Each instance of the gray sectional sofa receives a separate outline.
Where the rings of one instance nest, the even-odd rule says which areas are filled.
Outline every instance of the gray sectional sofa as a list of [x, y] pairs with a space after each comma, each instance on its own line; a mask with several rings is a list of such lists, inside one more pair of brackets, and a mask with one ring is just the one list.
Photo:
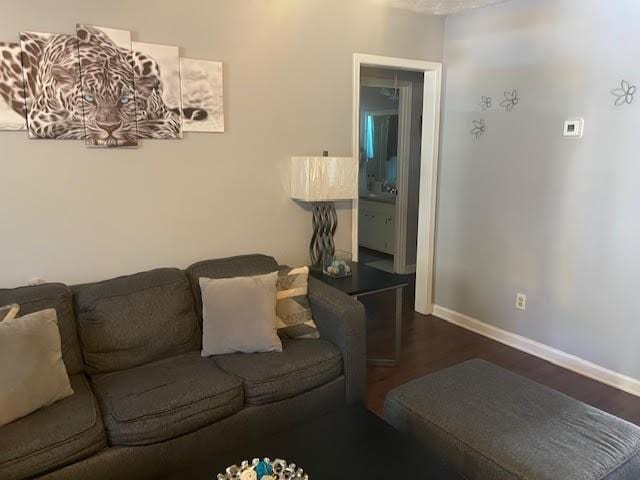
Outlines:
[[284, 339], [282, 353], [238, 354], [201, 358], [201, 302], [198, 277], [219, 278], [267, 273], [279, 269], [275, 259], [262, 255], [253, 255], [198, 262], [185, 271], [165, 268], [86, 285], [71, 287], [55, 284], [0, 290], [0, 304], [20, 303], [21, 315], [46, 308], [57, 309], [63, 356], [75, 394], [0, 428], [0, 479], [43, 477], [49, 479], [100, 479], [153, 478], [211, 456], [220, 451], [346, 405], [362, 402], [365, 389], [365, 316], [361, 303], [310, 277], [309, 296], [321, 340]]

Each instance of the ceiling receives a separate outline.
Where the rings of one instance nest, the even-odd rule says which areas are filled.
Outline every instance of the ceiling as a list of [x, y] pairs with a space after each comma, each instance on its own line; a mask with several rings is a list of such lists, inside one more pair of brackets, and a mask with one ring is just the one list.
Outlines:
[[510, 0], [370, 0], [376, 3], [389, 6], [427, 14], [438, 15], [446, 15], [455, 13], [474, 8], [503, 3]]

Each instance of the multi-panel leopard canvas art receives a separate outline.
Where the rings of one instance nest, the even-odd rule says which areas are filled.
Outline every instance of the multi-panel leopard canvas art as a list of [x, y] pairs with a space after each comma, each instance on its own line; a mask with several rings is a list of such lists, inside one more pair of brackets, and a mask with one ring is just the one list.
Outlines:
[[26, 109], [26, 118], [29, 139], [71, 139], [80, 140], [84, 138], [84, 130], [83, 109], [77, 94], [80, 90], [80, 74], [78, 60], [78, 47], [76, 35], [35, 32], [20, 32], [20, 39]]
[[179, 139], [183, 137], [182, 131], [180, 69], [180, 59], [178, 47], [139, 42], [133, 42], [132, 47], [134, 54], [134, 75], [138, 105], [138, 137], [142, 139]]
[[0, 130], [26, 130], [26, 108], [24, 94], [21, 54], [21, 48], [19, 43], [0, 42]]
[[138, 146], [136, 105], [131, 43], [131, 33], [127, 31], [79, 24], [76, 30], [80, 68], [81, 102], [84, 113], [85, 142], [88, 147], [134, 147]]
[[224, 132], [222, 62], [180, 58], [179, 47], [132, 41], [130, 31], [78, 24], [75, 34], [21, 32], [17, 43], [0, 42], [0, 130], [27, 130], [29, 139], [68, 139], [83, 140], [89, 147], [136, 147], [141, 139], [182, 139], [183, 131], [198, 132]]
[[[222, 63], [195, 59], [181, 58], [181, 65], [182, 93], [183, 105], [185, 112], [184, 131], [207, 132], [224, 132], [223, 93]], [[202, 109], [201, 113], [197, 109]]]

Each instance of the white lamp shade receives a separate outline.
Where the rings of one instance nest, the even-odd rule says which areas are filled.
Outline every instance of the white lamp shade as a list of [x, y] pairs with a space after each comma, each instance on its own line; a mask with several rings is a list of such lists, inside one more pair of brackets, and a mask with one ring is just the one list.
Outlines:
[[307, 202], [314, 202], [347, 200], [357, 198], [358, 184], [358, 168], [357, 159], [352, 157], [291, 157], [291, 198]]

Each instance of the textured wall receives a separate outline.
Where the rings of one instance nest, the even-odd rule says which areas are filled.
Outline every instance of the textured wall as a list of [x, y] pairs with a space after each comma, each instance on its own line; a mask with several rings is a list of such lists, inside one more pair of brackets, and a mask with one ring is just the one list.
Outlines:
[[[436, 262], [436, 303], [579, 356], [604, 366], [640, 379], [640, 297], [635, 291], [640, 273], [640, 168], [639, 153], [640, 97], [632, 105], [616, 108], [610, 92], [625, 78], [639, 84], [640, 32], [637, 27], [640, 5], [636, 0], [603, 1], [597, 0], [517, 0], [449, 18], [446, 25], [446, 95], [440, 169]], [[482, 115], [478, 105], [482, 94], [502, 98], [504, 90], [519, 88], [522, 102], [509, 114], [495, 109]], [[586, 126], [583, 140], [564, 139], [561, 133], [564, 119], [584, 115]], [[472, 119], [486, 118], [488, 132], [476, 142], [470, 134]], [[526, 313], [514, 309], [516, 291], [529, 295]]]
[[[89, 150], [80, 142], [27, 140], [24, 133], [0, 132], [0, 169], [2, 176], [0, 195], [0, 287], [19, 285], [36, 276], [67, 282], [89, 281], [158, 266], [185, 266], [197, 259], [260, 251], [291, 264], [306, 263], [311, 224], [310, 212], [288, 198], [288, 156], [295, 154], [319, 154], [325, 149], [334, 155], [351, 155], [352, 87], [352, 53], [357, 52], [440, 61], [442, 56], [443, 19], [357, 2], [333, 0], [185, 0], [173, 2], [111, 0], [99, 2], [31, 0], [6, 0], [0, 18], [0, 40], [15, 40], [20, 30], [72, 32], [76, 22], [131, 29], [135, 40], [181, 46], [183, 56], [224, 61], [226, 134], [186, 134], [184, 141], [146, 141], [139, 150]], [[339, 206], [338, 248], [352, 249], [349, 204]]]

